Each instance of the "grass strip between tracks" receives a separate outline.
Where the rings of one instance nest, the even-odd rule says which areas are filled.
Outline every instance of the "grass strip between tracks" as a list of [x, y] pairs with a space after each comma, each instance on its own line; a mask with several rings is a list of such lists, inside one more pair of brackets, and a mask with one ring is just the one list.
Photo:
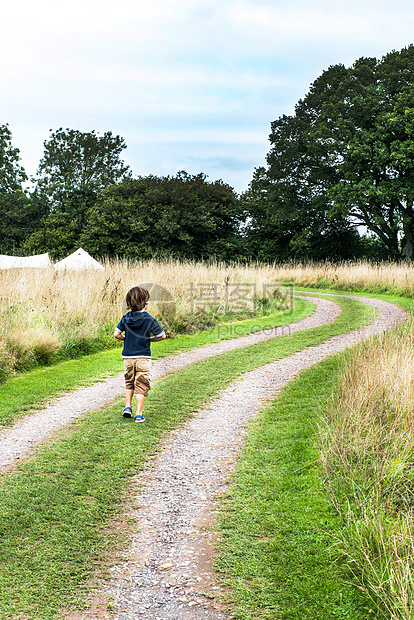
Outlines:
[[[369, 602], [350, 583], [351, 577], [344, 565], [338, 562], [335, 552], [335, 533], [341, 522], [323, 488], [322, 473], [317, 447], [317, 424], [334, 390], [343, 365], [344, 356], [353, 355], [351, 350], [331, 357], [304, 371], [284, 389], [280, 396], [251, 424], [248, 437], [221, 508], [219, 528], [221, 539], [216, 568], [228, 590], [227, 598], [235, 618], [245, 620], [365, 620], [376, 617]], [[385, 301], [393, 301], [405, 310], [412, 313], [412, 300], [382, 296]]]
[[[121, 345], [115, 348], [83, 357], [79, 359], [67, 361], [48, 367], [41, 367], [13, 378], [0, 386], [0, 425], [10, 425], [27, 410], [37, 407], [51, 398], [117, 374], [122, 372]], [[152, 346], [152, 355], [154, 359], [222, 341], [241, 337], [263, 329], [269, 329], [301, 320], [313, 313], [315, 305], [301, 299], [295, 299], [293, 308], [273, 315], [218, 325], [206, 331], [183, 335], [157, 343]]]
[[109, 551], [119, 548], [119, 537], [112, 523], [121, 509], [123, 494], [131, 477], [141, 469], [148, 456], [156, 452], [165, 433], [179, 425], [216, 394], [243, 373], [266, 363], [319, 343], [327, 338], [361, 326], [373, 320], [374, 310], [354, 300], [338, 299], [344, 310], [334, 323], [288, 336], [284, 336], [199, 362], [168, 377], [155, 385], [146, 405], [146, 423], [138, 425], [120, 416], [121, 401], [91, 413], [75, 423], [54, 442], [39, 449], [36, 457], [20, 465], [18, 469], [4, 478], [0, 486], [0, 592], [0, 619], [19, 618], [50, 620], [63, 617], [62, 608], [83, 607], [88, 580], [102, 566]]
[[280, 396], [252, 425], [227, 497], [223, 500], [220, 521], [221, 543], [215, 566], [223, 582], [229, 589], [226, 599], [231, 605], [234, 617], [241, 620], [365, 620], [375, 617], [369, 613], [370, 606], [347, 581], [350, 577], [343, 565], [336, 563], [333, 534], [340, 523], [324, 492], [317, 450], [315, 446], [318, 416], [332, 393], [336, 374], [340, 372], [342, 354], [328, 358], [304, 372], [286, 387]]

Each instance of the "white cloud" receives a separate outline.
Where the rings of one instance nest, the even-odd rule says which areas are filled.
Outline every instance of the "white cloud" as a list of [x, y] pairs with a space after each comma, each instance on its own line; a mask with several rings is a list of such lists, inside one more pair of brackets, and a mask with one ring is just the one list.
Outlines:
[[39, 39], [43, 35], [58, 36], [63, 33], [82, 34], [93, 37], [100, 33], [104, 36], [121, 31], [127, 32], [131, 24], [142, 24], [141, 37], [153, 37], [155, 32], [159, 31], [159, 38], [162, 39], [162, 29], [157, 26], [166, 22], [173, 23], [180, 19], [175, 4], [166, 0], [157, 0], [149, 3], [142, 0], [118, 0], [116, 4], [110, 0], [73, 0], [69, 3], [56, 0], [39, 0], [35, 3], [31, 0], [16, 0], [3, 6], [3, 16], [5, 23], [14, 28], [14, 33]]
[[[304, 96], [311, 82], [329, 65], [341, 62], [348, 65], [362, 55], [379, 57], [392, 49], [399, 49], [411, 42], [414, 18], [411, 1], [359, 0], [290, 0], [194, 0], [117, 0], [76, 0], [68, 4], [57, 0], [15, 0], [2, 8], [2, 35], [0, 42], [0, 123], [8, 121], [29, 172], [33, 172], [42, 150], [41, 142], [48, 137], [48, 129], [63, 126], [84, 130], [111, 131], [123, 134], [129, 147], [128, 157], [142, 164], [140, 148], [153, 155], [148, 159], [161, 170], [174, 168], [173, 162], [188, 161], [212, 166], [216, 174], [218, 162], [222, 162], [224, 177], [242, 179], [234, 173], [238, 161], [248, 184], [247, 162], [254, 156], [262, 158], [268, 147], [267, 138], [271, 121], [283, 113], [291, 113], [296, 100]], [[264, 163], [261, 159], [251, 166]]]
[[274, 2], [259, 3], [244, 0], [226, 5], [224, 12], [226, 26], [243, 38], [247, 44], [259, 45], [261, 50], [270, 46], [273, 52], [283, 46], [312, 41], [316, 46], [327, 40], [339, 41], [338, 39], [349, 42], [356, 39], [381, 40], [393, 33], [398, 33], [401, 38], [405, 36], [407, 41], [411, 40], [414, 18], [411, 1], [400, 1], [397, 5], [387, 2], [356, 0], [338, 1], [334, 3], [330, 0], [317, 0], [311, 3], [298, 0], [290, 3]]
[[154, 129], [149, 131], [144, 128], [140, 130], [129, 133], [129, 139], [136, 143], [143, 143], [172, 144], [178, 145], [181, 143], [191, 144], [216, 145], [222, 146], [231, 143], [233, 147], [242, 144], [247, 146], [257, 144], [261, 142], [263, 138], [263, 133], [250, 129], [246, 129], [241, 133], [239, 129], [231, 130], [216, 130], [208, 128], [195, 130], [191, 128], [182, 127], [178, 130], [171, 129], [166, 136], [163, 130]]

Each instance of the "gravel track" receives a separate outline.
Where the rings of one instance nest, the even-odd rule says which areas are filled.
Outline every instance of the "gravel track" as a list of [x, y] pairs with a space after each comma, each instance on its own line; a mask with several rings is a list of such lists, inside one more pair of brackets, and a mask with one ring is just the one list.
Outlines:
[[254, 417], [268, 400], [299, 372], [330, 355], [348, 348], [365, 339], [402, 323], [408, 317], [403, 311], [386, 302], [371, 299], [357, 298], [379, 309], [379, 315], [372, 325], [343, 335], [334, 337], [317, 346], [311, 347], [247, 373], [230, 386], [215, 400], [184, 425], [170, 434], [160, 453], [132, 483], [140, 487], [136, 497], [137, 507], [130, 509], [128, 516], [134, 519], [138, 531], [133, 537], [125, 562], [113, 568], [111, 581], [103, 588], [103, 594], [115, 601], [115, 612], [109, 613], [97, 607], [81, 614], [71, 616], [69, 620], [94, 619], [130, 620], [142, 617], [151, 620], [226, 620], [230, 617], [219, 604], [220, 587], [212, 570], [212, 557], [214, 553], [214, 534], [209, 526], [214, 519], [215, 501], [222, 493], [243, 443], [247, 422]]
[[[219, 604], [220, 585], [216, 583], [211, 564], [214, 548], [214, 535], [210, 525], [214, 519], [216, 500], [222, 492], [242, 447], [247, 422], [255, 416], [267, 401], [301, 370], [366, 338], [398, 325], [406, 319], [406, 313], [387, 302], [351, 296], [379, 309], [379, 315], [372, 325], [334, 338], [252, 371], [242, 376], [207, 407], [200, 411], [182, 427], [171, 432], [157, 457], [149, 462], [144, 472], [131, 481], [132, 488], [140, 487], [135, 500], [139, 506], [128, 508], [128, 516], [134, 519], [138, 531], [132, 538], [126, 561], [111, 570], [111, 580], [96, 597], [97, 602], [109, 596], [115, 601], [115, 612], [108, 612], [105, 606], [92, 604], [90, 611], [72, 613], [67, 620], [105, 619], [128, 620], [144, 617], [150, 620], [224, 620], [230, 617]], [[104, 404], [123, 392], [122, 374], [114, 378], [68, 394], [43, 409], [28, 415], [0, 433], [0, 467], [9, 468], [17, 459], [29, 456], [33, 447], [49, 438], [51, 434], [77, 417]], [[340, 308], [329, 300], [307, 297], [318, 306], [313, 316], [288, 326], [256, 333], [236, 340], [225, 341], [154, 362], [153, 377], [156, 381], [170, 372], [205, 358], [281, 335], [332, 322], [339, 314]]]
[[[54, 400], [48, 405], [21, 418], [11, 427], [3, 428], [0, 432], [0, 472], [6, 470], [17, 461], [28, 456], [33, 448], [50, 438], [55, 432], [87, 412], [94, 410], [111, 401], [124, 392], [123, 373], [115, 377], [96, 383], [89, 387], [79, 389]], [[240, 338], [224, 341], [154, 361], [152, 369], [153, 381], [159, 380], [170, 372], [215, 355], [270, 339], [281, 335], [288, 334], [333, 322], [341, 310], [334, 302], [314, 298], [304, 297], [316, 304], [316, 310], [311, 316], [295, 323], [261, 331]]]

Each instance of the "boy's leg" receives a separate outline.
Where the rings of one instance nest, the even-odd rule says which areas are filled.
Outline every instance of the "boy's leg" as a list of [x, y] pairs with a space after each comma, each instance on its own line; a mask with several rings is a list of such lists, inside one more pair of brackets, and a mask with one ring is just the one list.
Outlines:
[[134, 360], [128, 359], [124, 359], [124, 363], [125, 395], [126, 403], [125, 408], [123, 414], [124, 417], [128, 418], [132, 417], [132, 399], [134, 392], [134, 374], [135, 376], [134, 367]]
[[132, 398], [134, 393], [134, 389], [128, 389], [128, 387], [125, 391], [126, 399], [126, 407], [131, 407], [132, 403]]
[[137, 405], [137, 411], [136, 416], [143, 419], [136, 419], [136, 421], [143, 421], [144, 419], [142, 413], [144, 404], [145, 396], [147, 396], [150, 388], [150, 376], [151, 360], [147, 358], [139, 358], [135, 364], [135, 393]]
[[142, 415], [143, 408], [144, 404], [145, 396], [142, 394], [136, 394], [137, 410], [136, 415]]

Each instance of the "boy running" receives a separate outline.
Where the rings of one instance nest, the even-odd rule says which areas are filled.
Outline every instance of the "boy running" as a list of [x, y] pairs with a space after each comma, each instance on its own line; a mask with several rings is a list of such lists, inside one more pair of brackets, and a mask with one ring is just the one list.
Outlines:
[[115, 338], [124, 341], [122, 353], [125, 370], [124, 375], [125, 379], [126, 405], [122, 415], [126, 418], [132, 418], [132, 397], [135, 392], [137, 408], [135, 422], [144, 422], [145, 418], [142, 414], [145, 399], [150, 388], [150, 379], [151, 357], [150, 343], [166, 339], [166, 334], [155, 318], [150, 315], [147, 310], [150, 295], [148, 290], [142, 287], [137, 286], [130, 289], [126, 296], [126, 305], [129, 312], [122, 317], [114, 333]]

